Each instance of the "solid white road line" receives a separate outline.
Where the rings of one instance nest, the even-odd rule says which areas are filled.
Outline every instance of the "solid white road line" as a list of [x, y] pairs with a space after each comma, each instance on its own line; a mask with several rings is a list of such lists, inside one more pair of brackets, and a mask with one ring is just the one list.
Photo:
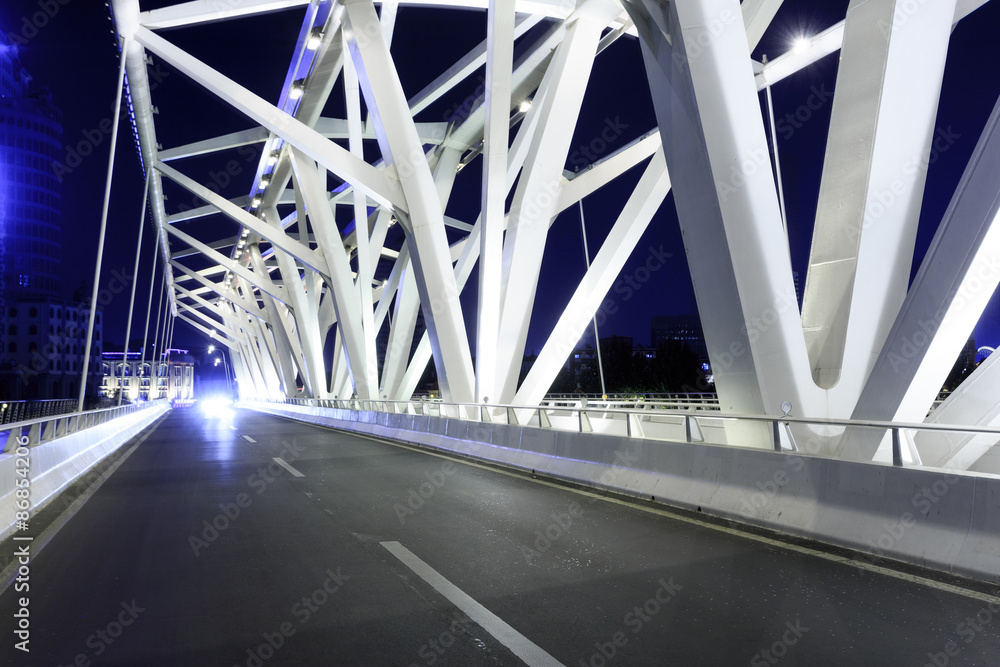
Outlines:
[[564, 667], [561, 663], [541, 648], [532, 642], [452, 583], [397, 541], [388, 541], [379, 543], [442, 595], [460, 609], [471, 619], [503, 644], [528, 665], [534, 667]]
[[298, 477], [304, 477], [304, 474], [294, 468], [284, 460], [280, 458], [275, 457], [273, 460], [290, 472], [293, 476]]
[[256, 443], [256, 440], [255, 440], [251, 437], [247, 435], [242, 435], [243, 438], [247, 441], [251, 443]]

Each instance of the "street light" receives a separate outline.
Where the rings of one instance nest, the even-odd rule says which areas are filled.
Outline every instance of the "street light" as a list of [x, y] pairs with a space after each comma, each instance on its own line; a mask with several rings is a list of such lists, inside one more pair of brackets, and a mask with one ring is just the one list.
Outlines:
[[226, 374], [227, 388], [228, 397], [232, 400], [232, 387], [228, 365], [226, 361], [224, 351], [220, 357], [214, 357], [214, 366], [218, 366], [221, 362], [224, 366], [224, 369]]
[[209, 345], [208, 350], [207, 350], [209, 354], [212, 354], [215, 350], [215, 346], [213, 345]]

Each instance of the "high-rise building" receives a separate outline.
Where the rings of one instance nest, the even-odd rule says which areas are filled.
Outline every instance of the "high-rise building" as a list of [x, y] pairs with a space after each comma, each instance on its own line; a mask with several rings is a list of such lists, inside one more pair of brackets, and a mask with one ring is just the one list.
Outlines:
[[3, 250], [0, 261], [0, 297], [6, 301], [13, 299], [57, 297], [59, 290], [61, 207], [61, 187], [51, 167], [61, 158], [62, 114], [52, 103], [51, 95], [47, 89], [33, 86], [31, 78], [20, 64], [16, 48], [0, 40], [0, 171], [0, 240]]
[[[75, 398], [82, 369], [89, 305], [61, 299], [60, 273], [61, 189], [53, 167], [62, 156], [62, 115], [53, 103], [49, 90], [36, 86], [21, 64], [16, 47], [7, 42], [0, 29], [0, 399]], [[97, 314], [90, 366], [94, 393], [100, 380], [101, 318]]]

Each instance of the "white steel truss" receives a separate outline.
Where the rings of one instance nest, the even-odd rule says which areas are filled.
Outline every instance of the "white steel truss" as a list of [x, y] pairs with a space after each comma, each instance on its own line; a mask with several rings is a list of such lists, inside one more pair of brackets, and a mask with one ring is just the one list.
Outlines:
[[[673, 194], [723, 412], [772, 415], [787, 401], [801, 417], [923, 421], [954, 360], [1000, 279], [994, 267], [1000, 190], [1000, 143], [995, 110], [913, 284], [907, 287], [952, 26], [985, 3], [981, 0], [940, 0], [896, 21], [903, 0], [851, 0], [845, 19], [769, 62], [750, 57], [781, 7], [782, 0], [406, 0], [255, 0], [236, 3], [185, 2], [145, 12], [136, 0], [113, 0], [143, 159], [152, 169], [149, 192], [165, 265], [171, 313], [230, 347], [241, 394], [407, 400], [432, 359], [446, 401], [535, 405], [542, 399], [670, 190]], [[826, 148], [802, 311], [795, 297], [788, 240], [759, 95], [802, 68], [839, 49], [840, 63]], [[543, 262], [559, 214], [633, 169], [642, 175], [578, 286], [559, 317], [532, 369], [521, 382], [519, 377]], [[659, 127], [574, 174], [565, 166], [596, 59], [619, 38], [638, 41], [645, 68], [623, 75], [646, 78]], [[179, 47], [162, 31], [292, 9], [305, 13], [279, 97], [267, 100]], [[404, 93], [391, 43], [408, 25], [396, 13], [430, 6], [481, 11], [487, 37], [409, 100]], [[250, 127], [164, 149], [157, 143], [147, 65], [157, 58], [246, 119]], [[245, 195], [228, 198], [186, 173], [187, 160], [221, 157], [231, 150], [257, 150], [259, 159]], [[972, 388], [1000, 387], [1000, 362], [985, 365], [929, 419], [993, 425], [997, 419], [996, 401], [983, 401]], [[990, 444], [980, 437], [945, 440], [925, 432], [907, 451], [942, 466], [973, 470]], [[886, 439], [878, 434], [792, 428], [794, 435], [822, 443], [820, 451], [865, 460], [887, 458]], [[445, 123], [414, 119], [481, 69], [486, 87]], [[480, 211], [473, 221], [446, 215], [455, 188], [478, 188]], [[726, 428], [730, 444], [769, 448], [770, 434], [735, 424]], [[191, 222], [224, 215], [238, 231], [200, 240]], [[196, 207], [166, 212], [163, 179], [194, 196]], [[463, 312], [462, 293], [476, 269], [478, 286], [473, 314]], [[322, 116], [331, 96], [342, 96], [343, 119]], [[918, 332], [926, 342], [912, 355], [899, 352]], [[460, 172], [482, 157], [479, 181]], [[382, 360], [376, 354], [380, 334], [387, 342]]]

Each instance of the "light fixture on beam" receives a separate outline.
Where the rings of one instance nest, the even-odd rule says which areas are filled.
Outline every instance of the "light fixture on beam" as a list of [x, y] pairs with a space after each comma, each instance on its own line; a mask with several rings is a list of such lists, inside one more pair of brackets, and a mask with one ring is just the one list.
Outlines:
[[255, 194], [251, 201], [251, 206], [255, 208], [260, 205], [262, 201], [260, 194]]
[[318, 49], [322, 42], [323, 33], [321, 28], [315, 26], [310, 32], [307, 42], [307, 49], [312, 50]]
[[267, 173], [261, 177], [259, 183], [259, 187], [262, 191], [267, 188], [270, 182], [271, 177]]
[[518, 109], [520, 113], [525, 113], [531, 108], [532, 102], [530, 99], [524, 99], [519, 105]]
[[279, 151], [275, 150], [270, 153], [267, 158], [266, 163], [268, 167], [272, 167], [276, 164], [278, 160], [280, 155]]
[[304, 92], [305, 84], [305, 79], [297, 79], [292, 85], [289, 91], [289, 98], [295, 100], [301, 98]]

